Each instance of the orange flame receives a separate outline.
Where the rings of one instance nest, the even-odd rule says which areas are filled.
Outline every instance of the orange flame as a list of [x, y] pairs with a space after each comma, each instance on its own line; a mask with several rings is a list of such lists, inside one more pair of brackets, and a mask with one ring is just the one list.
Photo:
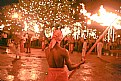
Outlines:
[[[104, 9], [103, 5], [101, 5], [99, 11], [100, 12], [92, 15], [89, 14], [91, 13], [85, 13], [86, 11], [84, 7], [83, 8], [80, 12], [81, 13], [82, 13], [93, 21], [97, 22], [98, 23], [103, 26], [113, 26], [117, 29], [121, 29], [121, 16], [119, 16], [116, 14], [111, 12], [107, 12], [106, 9]], [[85, 4], [80, 4], [83, 5]], [[83, 10], [83, 11], [82, 12], [82, 10]]]

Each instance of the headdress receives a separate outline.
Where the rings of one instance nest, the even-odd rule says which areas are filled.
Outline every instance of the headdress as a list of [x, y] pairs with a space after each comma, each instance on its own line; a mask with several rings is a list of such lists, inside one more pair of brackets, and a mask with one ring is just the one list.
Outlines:
[[49, 48], [53, 48], [57, 42], [58, 43], [60, 44], [60, 42], [61, 42], [63, 38], [62, 32], [59, 28], [57, 31], [56, 29], [53, 33], [53, 35], [51, 41], [49, 45]]

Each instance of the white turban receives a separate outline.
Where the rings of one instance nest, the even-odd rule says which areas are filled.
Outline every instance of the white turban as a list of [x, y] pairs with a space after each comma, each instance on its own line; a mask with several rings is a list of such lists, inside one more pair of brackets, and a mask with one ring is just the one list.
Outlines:
[[53, 48], [57, 42], [58, 43], [60, 44], [60, 42], [61, 42], [63, 38], [62, 31], [58, 29], [59, 30], [55, 30], [53, 33], [53, 35], [51, 41], [49, 45], [49, 48]]

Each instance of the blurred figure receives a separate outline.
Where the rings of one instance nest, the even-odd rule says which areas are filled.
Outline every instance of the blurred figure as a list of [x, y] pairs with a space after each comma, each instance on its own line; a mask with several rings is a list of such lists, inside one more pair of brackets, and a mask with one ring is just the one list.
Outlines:
[[2, 36], [3, 46], [7, 46], [8, 44], [8, 42], [7, 37], [8, 37], [6, 33], [4, 32], [3, 31]]
[[24, 45], [25, 41], [23, 37], [21, 37], [20, 44], [20, 52], [23, 53], [25, 52]]
[[100, 42], [97, 43], [97, 57], [101, 57], [102, 53], [103, 44], [101, 39]]
[[45, 37], [43, 35], [42, 40], [42, 51], [44, 51], [45, 47]]
[[69, 52], [72, 53], [73, 53], [74, 49], [74, 39], [72, 35], [71, 35], [68, 42], [69, 42]]
[[82, 54], [82, 60], [85, 60], [85, 57], [87, 49], [87, 42], [85, 38], [83, 41]]
[[83, 40], [84, 39], [80, 37], [78, 40], [78, 52], [82, 52]]
[[69, 51], [68, 39], [68, 37], [66, 35], [63, 40], [64, 40], [64, 48], [68, 49]]
[[21, 39], [19, 35], [15, 35], [15, 36], [12, 42], [13, 42], [14, 46], [13, 44], [14, 52], [16, 55], [16, 59], [19, 59], [17, 58], [21, 59], [20, 50], [20, 41]]
[[28, 37], [26, 40], [26, 53], [31, 53], [31, 36], [29, 34]]

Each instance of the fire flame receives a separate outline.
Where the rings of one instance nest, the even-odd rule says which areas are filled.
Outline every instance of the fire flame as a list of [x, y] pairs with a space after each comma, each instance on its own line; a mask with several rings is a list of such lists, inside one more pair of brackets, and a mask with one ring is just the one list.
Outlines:
[[[81, 7], [84, 8], [79, 12], [82, 13], [89, 18], [91, 18], [89, 19], [98, 23], [103, 26], [112, 26], [116, 28], [117, 29], [121, 29], [121, 16], [118, 16], [117, 14], [110, 12], [106, 11], [106, 9], [104, 9], [103, 5], [101, 5], [98, 13], [92, 15], [88, 15], [91, 14], [87, 12], [85, 8], [86, 7]], [[80, 4], [83, 5], [84, 6], [84, 4]], [[86, 12], [88, 13], [85, 13]]]

